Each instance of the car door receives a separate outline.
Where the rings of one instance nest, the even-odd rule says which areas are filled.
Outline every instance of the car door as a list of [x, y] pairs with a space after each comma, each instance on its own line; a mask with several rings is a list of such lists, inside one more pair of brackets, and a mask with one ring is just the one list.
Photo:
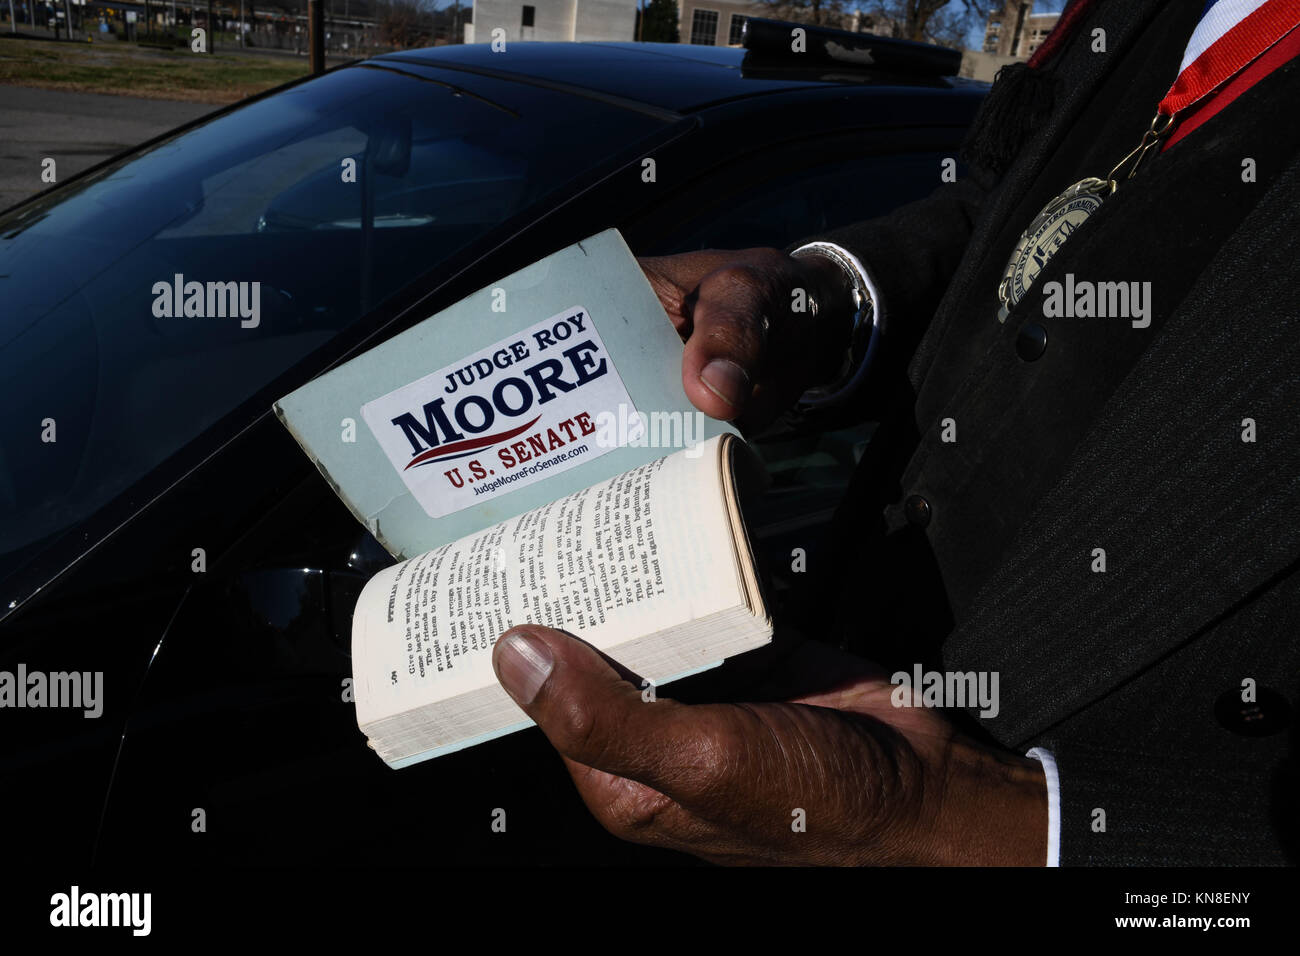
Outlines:
[[[646, 862], [660, 853], [614, 842], [580, 809], [565, 774], [533, 731], [392, 774], [368, 753], [348, 705], [347, 631], [351, 605], [367, 576], [390, 560], [319, 480], [308, 475], [212, 569], [172, 625], [170, 653], [159, 657], [120, 767], [100, 852], [114, 858], [138, 843], [170, 814], [177, 827], [176, 809], [188, 797], [221, 841], [185, 834], [169, 846], [186, 859], [201, 851], [217, 859], [399, 861], [411, 853], [444, 861], [526, 860]], [[827, 160], [826, 139], [785, 145], [757, 158], [748, 153], [653, 204], [655, 221], [672, 224], [655, 250], [696, 248], [725, 242], [778, 242], [887, 209], [897, 199], [927, 193], [939, 155], [922, 136], [909, 141], [923, 148], [880, 152], [880, 139], [861, 132], [845, 139], [866, 155]], [[852, 431], [792, 435], [760, 445], [777, 478], [776, 502], [758, 530], [779, 590], [787, 589], [781, 563], [793, 546], [811, 547], [855, 460], [855, 444], [869, 438], [869, 425]], [[607, 189], [593, 192], [590, 208], [622, 225], [634, 245], [651, 234], [639, 187], [614, 177]], [[585, 236], [610, 222], [574, 213], [548, 226], [557, 243], [568, 229]], [[496, 840], [486, 822], [495, 808], [522, 823], [510, 841]], [[856, 203], [845, 198], [864, 177], [894, 186]], [[154, 768], [169, 753], [171, 773], [160, 780]]]

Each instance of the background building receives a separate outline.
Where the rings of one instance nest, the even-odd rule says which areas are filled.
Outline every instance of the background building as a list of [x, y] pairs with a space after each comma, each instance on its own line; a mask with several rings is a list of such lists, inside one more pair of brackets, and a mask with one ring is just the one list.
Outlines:
[[492, 31], [499, 27], [504, 29], [506, 42], [525, 40], [552, 41], [634, 41], [637, 0], [533, 0], [528, 5], [515, 0], [473, 0], [472, 21], [464, 24], [464, 42], [490, 43], [492, 39]]
[[964, 50], [961, 71], [961, 76], [991, 83], [1001, 67], [1010, 63], [1027, 60], [1056, 25], [1060, 13], [1033, 14], [1031, 0], [1006, 0], [1002, 7], [991, 12], [986, 24], [982, 50]]
[[1059, 17], [1059, 13], [1032, 14], [1033, 0], [1006, 0], [1001, 10], [994, 10], [989, 16], [986, 26], [983, 52], [1020, 59], [1028, 59], [1054, 27]]
[[[678, 0], [679, 14], [679, 42], [686, 44], [724, 46], [740, 46], [741, 31], [745, 17], [752, 16], [776, 19], [799, 19], [784, 16], [769, 4], [753, 3], [742, 0]], [[858, 11], [844, 12], [839, 22], [826, 25], [854, 32], [873, 32], [890, 36], [889, 25], [879, 16], [866, 15]]]
[[722, 0], [679, 0], [679, 42], [688, 44], [718, 46], [736, 46], [740, 45], [741, 29], [746, 16], [765, 16], [762, 8], [755, 4]]

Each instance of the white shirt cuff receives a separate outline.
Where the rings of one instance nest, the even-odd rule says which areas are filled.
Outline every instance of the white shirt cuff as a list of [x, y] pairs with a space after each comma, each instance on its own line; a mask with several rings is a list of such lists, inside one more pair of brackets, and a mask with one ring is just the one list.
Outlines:
[[1042, 765], [1045, 774], [1048, 797], [1048, 841], [1046, 867], [1059, 867], [1061, 818], [1060, 810], [1060, 790], [1057, 764], [1052, 753], [1044, 748], [1036, 747], [1027, 752], [1026, 756], [1038, 759]]

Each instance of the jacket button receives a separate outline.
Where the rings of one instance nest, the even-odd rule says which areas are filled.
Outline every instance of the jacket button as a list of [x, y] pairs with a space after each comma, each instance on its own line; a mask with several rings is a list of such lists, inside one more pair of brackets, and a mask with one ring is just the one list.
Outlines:
[[1241, 698], [1242, 690], [1238, 687], [1225, 692], [1216, 700], [1214, 707], [1215, 716], [1220, 725], [1232, 733], [1248, 737], [1260, 737], [1272, 735], [1287, 728], [1291, 721], [1291, 709], [1287, 699], [1283, 694], [1269, 687], [1261, 686], [1256, 688], [1255, 701], [1243, 702]]
[[1031, 362], [1036, 360], [1044, 353], [1047, 343], [1047, 333], [1044, 327], [1036, 323], [1027, 323], [1020, 330], [1015, 343], [1017, 353], [1024, 362]]
[[919, 495], [912, 494], [904, 502], [903, 509], [906, 520], [912, 525], [924, 528], [930, 523], [932, 511], [930, 504], [925, 498]]

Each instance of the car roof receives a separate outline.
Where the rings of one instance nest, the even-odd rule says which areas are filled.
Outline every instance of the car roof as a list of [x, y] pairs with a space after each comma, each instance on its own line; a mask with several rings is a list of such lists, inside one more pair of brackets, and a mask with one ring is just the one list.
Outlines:
[[510, 41], [503, 52], [493, 52], [488, 43], [450, 45], [385, 54], [372, 59], [378, 62], [390, 60], [551, 82], [678, 112], [690, 112], [722, 100], [810, 87], [878, 85], [940, 87], [953, 85], [935, 78], [910, 78], [851, 68], [772, 68], [766, 63], [761, 71], [745, 61], [744, 49], [661, 43]]

